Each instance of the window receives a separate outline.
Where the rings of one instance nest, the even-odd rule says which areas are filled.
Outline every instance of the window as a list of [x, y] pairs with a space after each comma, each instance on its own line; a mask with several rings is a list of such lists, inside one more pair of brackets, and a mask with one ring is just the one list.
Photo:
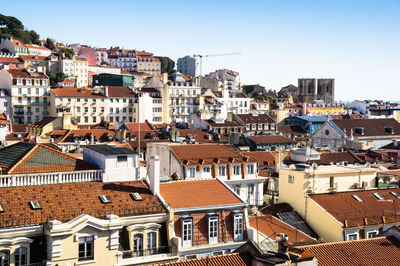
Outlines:
[[191, 247], [192, 245], [192, 220], [190, 219], [185, 219], [187, 220], [183, 220], [182, 225], [182, 233], [183, 231], [182, 237], [183, 235], [182, 239], [183, 243], [182, 244], [183, 247]]
[[137, 254], [137, 256], [142, 256], [143, 254], [143, 234], [135, 234], [133, 240], [133, 252]]
[[288, 182], [293, 184], [294, 182], [294, 176], [290, 175], [288, 177]]
[[105, 109], [104, 107], [101, 107], [101, 113], [104, 113]]
[[189, 169], [188, 167], [188, 177], [190, 178], [194, 178], [195, 176], [195, 168], [194, 167], [190, 167]]
[[[18, 78], [17, 81], [17, 85], [22, 85], [22, 79]], [[20, 93], [20, 92], [19, 91], [19, 93]]]
[[372, 194], [374, 195], [374, 196], [380, 200], [384, 200], [384, 197], [378, 193], [377, 192]]
[[225, 176], [226, 174], [226, 166], [219, 166], [218, 169], [218, 175], [221, 176]]
[[248, 166], [247, 164], [247, 173], [250, 174], [254, 174], [254, 165], [253, 164], [249, 164]]
[[218, 216], [213, 216], [215, 217], [209, 217], [208, 222], [208, 230], [209, 244], [217, 244], [218, 242]]
[[0, 250], [0, 266], [9, 266], [10, 264], [10, 251], [8, 250]]
[[30, 201], [30, 205], [32, 209], [36, 210], [37, 209], [42, 209], [42, 208], [39, 202], [37, 201]]
[[117, 156], [117, 161], [118, 163], [123, 162], [127, 162], [127, 156]]
[[80, 261], [93, 260], [94, 258], [94, 238], [93, 236], [90, 236], [86, 237], [80, 237], [79, 240], [79, 249], [78, 260]]
[[15, 266], [26, 265], [27, 263], [27, 248], [23, 247], [16, 249], [14, 254], [15, 260], [14, 264]]
[[329, 180], [330, 188], [335, 188], [334, 178], [332, 175]]
[[395, 197], [398, 199], [400, 198], [400, 195], [394, 191], [389, 192]]
[[110, 113], [113, 113], [113, 108], [111, 106], [110, 111]]
[[136, 193], [130, 193], [130, 197], [131, 196], [133, 200], [137, 201], [141, 201], [142, 199], [142, 198], [139, 193], [135, 192]]
[[86, 113], [88, 113], [88, 107], [84, 107], [85, 114]]
[[156, 232], [151, 232], [147, 233], [147, 249], [150, 255], [151, 254], [155, 254], [156, 252]]
[[353, 240], [358, 240], [358, 234], [356, 233], [352, 234], [348, 234], [347, 236], [347, 239], [348, 241]]
[[39, 95], [39, 88], [36, 88], [36, 95]]
[[358, 195], [354, 194], [351, 196], [358, 201], [360, 202], [364, 202], [363, 201]]
[[243, 239], [243, 214], [235, 214], [234, 217], [234, 241], [242, 241]]
[[77, 102], [80, 102], [81, 99], [79, 98], [77, 98]]
[[109, 197], [105, 195], [100, 195], [102, 196], [99, 196], [100, 201], [105, 204], [110, 203], [111, 203], [111, 201]]
[[88, 123], [88, 117], [86, 116], [84, 117], [85, 123]]
[[240, 165], [234, 165], [233, 168], [233, 175], [240, 175], [241, 167]]
[[371, 231], [367, 232], [367, 238], [373, 238], [378, 235], [378, 231]]
[[211, 167], [209, 166], [204, 166], [203, 168], [203, 172], [208, 173], [212, 172], [211, 171]]
[[96, 117], [94, 117], [92, 119], [94, 124], [95, 122], [96, 124]]
[[80, 113], [80, 107], [77, 107], [77, 112]]
[[96, 113], [96, 107], [93, 107], [92, 109], [93, 113]]

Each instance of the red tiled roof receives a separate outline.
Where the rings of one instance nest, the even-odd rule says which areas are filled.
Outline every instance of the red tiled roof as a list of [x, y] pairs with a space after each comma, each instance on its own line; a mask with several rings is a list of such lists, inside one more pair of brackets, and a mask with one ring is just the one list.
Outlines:
[[160, 184], [160, 193], [165, 201], [174, 209], [219, 206], [239, 204], [245, 204], [220, 181], [216, 179], [210, 180], [181, 181]]
[[[206, 130], [196, 129], [181, 129], [180, 128], [179, 133], [181, 137], [185, 137], [188, 135], [194, 135], [195, 141], [199, 143], [213, 143], [216, 141], [212, 138], [212, 134], [208, 133]], [[211, 135], [211, 139], [208, 138], [208, 135]]]
[[23, 63], [21, 59], [16, 57], [0, 56], [0, 62], [5, 63], [13, 63], [17, 64], [19, 63]]
[[235, 114], [245, 123], [275, 123], [275, 122], [271, 117], [266, 114], [260, 114], [256, 115], [250, 114]]
[[[65, 222], [83, 214], [87, 214], [99, 218], [104, 218], [111, 213], [122, 217], [160, 213], [165, 213], [164, 208], [155, 195], [153, 195], [144, 182], [140, 181], [130, 181], [132, 182], [113, 183], [91, 182], [31, 186], [2, 188], [0, 190], [0, 195], [1, 203], [5, 211], [0, 213], [0, 227], [42, 223], [52, 220], [57, 220]], [[31, 210], [29, 203], [30, 201], [38, 201], [43, 209]], [[134, 192], [138, 192], [143, 200], [141, 201], [134, 201], [129, 194]], [[111, 203], [105, 204], [101, 203], [99, 196], [104, 195], [110, 197]]]
[[[388, 137], [394, 135], [400, 135], [400, 123], [392, 118], [387, 119], [340, 119], [333, 120], [331, 121], [343, 131], [346, 130], [346, 134], [349, 136], [352, 129], [354, 136], [364, 137], [373, 136], [386, 136]], [[354, 130], [358, 127], [364, 128], [364, 136]], [[393, 127], [393, 134], [389, 132], [385, 131], [385, 127]]]
[[129, 130], [134, 131], [138, 131], [140, 127], [140, 131], [153, 131], [153, 130], [149, 124], [147, 123], [139, 123], [139, 126], [138, 123], [125, 123], [125, 124]]
[[267, 151], [254, 151], [250, 152], [242, 152], [241, 154], [245, 156], [247, 156], [253, 158], [257, 161], [259, 166], [263, 166], [263, 165], [267, 166], [271, 166], [275, 165], [275, 156], [273, 152]]
[[375, 266], [379, 265], [392, 266], [400, 265], [400, 241], [394, 237], [377, 237], [375, 238], [352, 241], [337, 242], [320, 244], [297, 247], [299, 249], [308, 251], [315, 255], [318, 260], [318, 265], [325, 266], [359, 265], [368, 266]]
[[108, 86], [108, 96], [111, 97], [127, 97], [136, 98], [136, 94], [128, 87], [112, 86]]
[[45, 74], [41, 72], [37, 72], [33, 73], [32, 74], [25, 69], [8, 69], [7, 71], [11, 74], [13, 78], [30, 78], [35, 79], [35, 78], [39, 79], [41, 78], [48, 79], [48, 78]]
[[279, 236], [280, 233], [283, 233], [288, 236], [288, 241], [293, 244], [303, 243], [306, 242], [314, 241], [316, 240], [295, 228], [271, 215], [264, 215], [262, 216], [250, 216], [249, 218], [250, 226], [254, 228], [270, 239], [272, 239], [276, 236]]
[[320, 160], [313, 160], [310, 162], [314, 162], [320, 165], [329, 165], [332, 163], [338, 163], [346, 161], [351, 164], [358, 163], [364, 163], [364, 161], [356, 155], [350, 151], [347, 151], [343, 152], [325, 152], [320, 154]]
[[279, 135], [256, 135], [247, 137], [255, 141], [256, 143], [261, 144], [272, 144], [279, 143], [277, 144], [284, 143], [293, 143], [295, 142], [291, 139], [287, 137]]
[[32, 49], [38, 49], [47, 51], [51, 51], [47, 48], [42, 46], [33, 45], [29, 44], [25, 44], [25, 47]]
[[43, 61], [48, 59], [48, 57], [46, 56], [30, 55], [20, 55], [20, 58], [25, 61], [28, 60], [39, 60]]
[[193, 259], [183, 260], [171, 262], [162, 263], [158, 264], [153, 264], [153, 266], [251, 266], [251, 257], [237, 253], [231, 253], [222, 255], [205, 257]]
[[87, 137], [89, 140], [91, 136], [94, 136], [94, 140], [96, 141], [101, 140], [105, 141], [106, 139], [110, 137], [114, 138], [115, 136], [115, 131], [107, 129], [73, 129], [75, 130], [70, 130], [62, 137], [58, 138], [55, 142], [63, 143], [68, 142], [74, 142], [73, 138]]
[[25, 47], [25, 46], [21, 41], [17, 40], [13, 40], [11, 41], [13, 45], [14, 44], [16, 46], [21, 47]]
[[189, 145], [170, 145], [170, 149], [181, 163], [185, 165], [192, 165], [213, 164], [217, 161], [220, 163], [227, 163], [235, 161], [239, 163], [245, 161], [251, 161], [256, 162], [253, 158], [246, 157], [236, 152], [229, 148], [225, 145], [215, 144], [191, 144]]
[[97, 92], [90, 88], [82, 88], [66, 87], [62, 87], [64, 88], [59, 88], [51, 89], [49, 90], [53, 93], [58, 97], [90, 97], [88, 98], [94, 97], [98, 98], [99, 97], [106, 97], [99, 92]]
[[[400, 209], [400, 200], [389, 192], [393, 191], [400, 195], [400, 188], [386, 188], [384, 189], [373, 189], [353, 191], [310, 195], [310, 198], [317, 203], [346, 227], [355, 227], [364, 226], [366, 222], [369, 225], [399, 222], [400, 218], [397, 214], [396, 210]], [[380, 200], [372, 194], [374, 193], [379, 193], [385, 200]], [[357, 195], [362, 199], [362, 203], [355, 199], [352, 195]]]
[[36, 122], [32, 124], [29, 124], [28, 127], [42, 128], [43, 127], [52, 122], [58, 118], [60, 117], [53, 117], [47, 116], [49, 117], [43, 117], [43, 119]]

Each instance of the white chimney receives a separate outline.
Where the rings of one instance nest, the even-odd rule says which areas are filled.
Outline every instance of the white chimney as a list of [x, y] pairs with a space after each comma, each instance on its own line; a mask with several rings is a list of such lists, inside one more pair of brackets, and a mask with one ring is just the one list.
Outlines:
[[158, 194], [159, 192], [160, 172], [160, 158], [156, 155], [155, 155], [150, 158], [150, 188], [154, 195]]

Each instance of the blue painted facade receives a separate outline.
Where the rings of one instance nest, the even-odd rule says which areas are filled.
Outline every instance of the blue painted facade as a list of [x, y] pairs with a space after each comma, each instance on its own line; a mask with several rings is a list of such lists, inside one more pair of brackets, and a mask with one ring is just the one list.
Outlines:
[[302, 127], [306, 129], [308, 134], [311, 136], [319, 127], [326, 122], [329, 118], [328, 116], [297, 116], [293, 117], [290, 117], [285, 119], [285, 124], [288, 125], [297, 124]]

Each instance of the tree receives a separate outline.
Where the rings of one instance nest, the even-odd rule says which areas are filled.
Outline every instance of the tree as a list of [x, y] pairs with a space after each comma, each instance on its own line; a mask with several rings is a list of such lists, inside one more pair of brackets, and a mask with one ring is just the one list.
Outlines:
[[175, 62], [171, 59], [168, 57], [155, 57], [158, 58], [160, 60], [161, 66], [161, 73], [166, 73], [171, 74], [175, 72], [174, 68], [175, 66]]
[[35, 44], [40, 45], [39, 34], [38, 34], [33, 30], [26, 30], [22, 22], [16, 18], [11, 16], [6, 16], [2, 14], [0, 14], [0, 38], [11, 37], [20, 40], [21, 42], [30, 44], [31, 43]]
[[51, 50], [55, 50], [56, 46], [55, 48], [55, 44], [53, 40], [49, 38], [47, 38], [45, 43], [44, 46]]
[[66, 79], [67, 77], [64, 73], [60, 72], [59, 72], [54, 75], [47, 73], [48, 76], [50, 81], [50, 86], [54, 88], [55, 87], [57, 86], [57, 83], [62, 81]]
[[60, 50], [63, 54], [63, 58], [69, 59], [73, 59], [73, 57], [75, 54], [72, 48], [62, 47], [61, 46]]
[[103, 60], [102, 60], [100, 65], [105, 65], [109, 66], [109, 63]]

